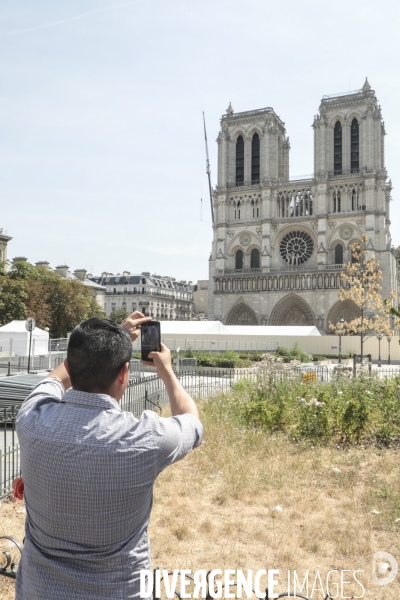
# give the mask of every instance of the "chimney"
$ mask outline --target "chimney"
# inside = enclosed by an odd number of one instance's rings
[[[123,271],[123,276],[130,276],[131,274],[131,272],[127,271]]]
[[[12,259],[14,264],[16,264],[18,262],[26,262],[28,261],[27,257],[19,256]]]
[[[37,268],[41,268],[49,270],[50,268],[50,263],[46,261],[38,261],[40,262],[36,262],[35,265]]]
[[[75,276],[81,280],[84,281],[86,280],[87,270],[85,269],[76,269],[74,272]]]
[[[62,266],[57,266],[55,269],[60,276],[64,278],[68,278],[68,274],[69,268],[67,265],[60,265]]]

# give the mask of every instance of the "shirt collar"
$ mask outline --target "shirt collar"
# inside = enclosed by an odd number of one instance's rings
[[[63,401],[71,403],[100,408],[104,409],[108,409],[112,408],[116,409],[120,412],[122,412],[121,408],[119,404],[115,399],[110,396],[106,394],[91,393],[75,390],[73,388],[69,388],[63,397]]]

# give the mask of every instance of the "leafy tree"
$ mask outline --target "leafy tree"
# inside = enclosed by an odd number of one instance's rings
[[[356,242],[351,245],[353,261],[345,265],[345,270],[341,276],[346,285],[339,287],[339,297],[340,301],[351,300],[360,310],[360,316],[347,322],[331,324],[328,326],[338,335],[359,335],[361,343],[361,356],[363,356],[364,341],[370,336],[372,331],[386,335],[393,335],[393,331],[390,326],[391,302],[395,296],[392,291],[391,300],[384,300],[381,294],[382,287],[379,283],[382,279],[382,272],[379,267],[379,262],[367,251],[367,236],[363,233],[361,242]]]
[[[104,312],[97,303],[90,288],[85,286],[79,280],[72,280],[61,278],[56,272],[41,268],[37,268],[27,262],[19,262],[14,265],[8,274],[0,268],[0,324],[5,324],[15,319],[22,320],[30,316],[34,317],[39,327],[48,327],[52,337],[64,337],[80,322],[88,318],[97,316],[104,317]]]
[[[110,316],[110,319],[115,322],[119,324],[121,324],[129,315],[129,313],[123,308],[119,308],[121,309],[113,310]]]
[[[26,282],[22,280],[14,280],[3,274],[0,278],[0,324],[3,325],[13,320],[24,320],[27,316],[28,312],[26,303],[28,299],[28,292]]]

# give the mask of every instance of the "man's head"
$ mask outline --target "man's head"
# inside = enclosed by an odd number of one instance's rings
[[[116,381],[121,379],[121,386],[128,379],[126,363],[130,361],[132,352],[132,343],[128,332],[121,326],[107,319],[91,318],[78,325],[72,332],[69,339],[67,354],[68,369],[73,388],[77,390],[94,393],[101,393],[113,395],[111,391]]]

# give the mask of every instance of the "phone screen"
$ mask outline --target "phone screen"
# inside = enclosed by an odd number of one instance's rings
[[[161,351],[160,323],[156,321],[152,321],[141,325],[141,355],[142,361],[155,362],[150,358],[148,356],[148,354],[153,351]]]

